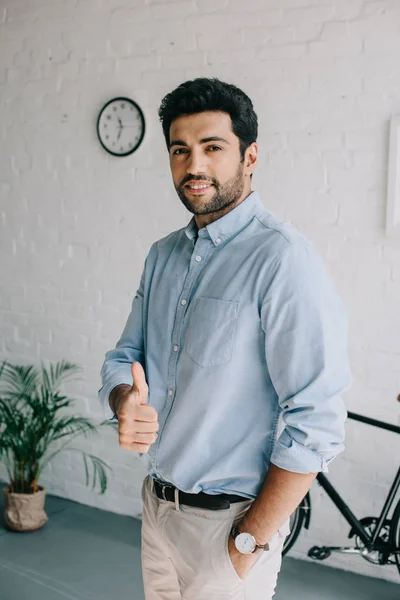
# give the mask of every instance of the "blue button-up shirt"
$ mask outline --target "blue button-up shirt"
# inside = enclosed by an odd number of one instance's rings
[[[106,414],[112,416],[107,400],[111,391],[118,383],[132,384],[131,363],[138,360],[144,367],[149,388],[148,402],[157,410],[159,418],[159,437],[149,450],[150,475],[190,493],[229,493],[255,498],[259,492],[271,463],[285,470],[301,473],[321,471],[343,449],[345,410],[341,395],[351,382],[347,353],[347,313],[319,255],[303,234],[265,209],[257,193],[252,192],[244,201],[224,216],[198,231],[193,217],[187,226],[154,243],[150,249],[126,325],[115,349],[107,352],[101,373],[103,386],[98,392]]]

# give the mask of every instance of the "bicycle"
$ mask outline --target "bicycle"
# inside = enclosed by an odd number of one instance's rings
[[[314,546],[309,550],[308,555],[312,559],[321,561],[326,559],[334,552],[358,554],[368,561],[378,565],[396,565],[400,575],[400,499],[389,520],[388,515],[393,504],[400,486],[400,469],[399,467],[379,517],[365,517],[359,520],[355,515],[323,473],[319,473],[316,478],[318,483],[326,492],[351,527],[348,538],[355,538],[355,545],[342,547]],[[308,493],[291,516],[290,521],[291,530],[284,543],[283,556],[287,553],[296,541],[303,527],[309,528],[311,517],[311,503],[310,494]],[[347,418],[400,434],[400,427],[388,423],[363,416],[356,413],[349,412]]]

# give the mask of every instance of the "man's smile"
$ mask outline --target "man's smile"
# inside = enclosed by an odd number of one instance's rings
[[[184,186],[186,190],[187,190],[193,195],[201,195],[203,194],[213,187],[213,184],[212,184],[205,182],[190,182]]]

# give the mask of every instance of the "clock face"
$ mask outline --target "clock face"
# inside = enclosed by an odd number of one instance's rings
[[[145,131],[145,122],[143,113],[139,106],[131,99],[121,97],[110,100],[102,109],[99,115],[97,123],[97,131],[99,139],[103,147],[110,153],[116,156],[126,156],[134,152],[139,146],[143,139]]]

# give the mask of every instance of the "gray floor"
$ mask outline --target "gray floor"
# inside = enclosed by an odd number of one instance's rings
[[[46,505],[49,521],[41,530],[33,533],[16,533],[8,531],[0,523],[0,600],[111,600],[140,600],[144,599],[140,563],[140,540],[141,522],[132,518],[124,517],[54,497],[48,497]],[[400,600],[400,589],[398,585],[292,559],[285,558],[275,600]],[[0,484],[0,506],[2,499],[2,492]]]

